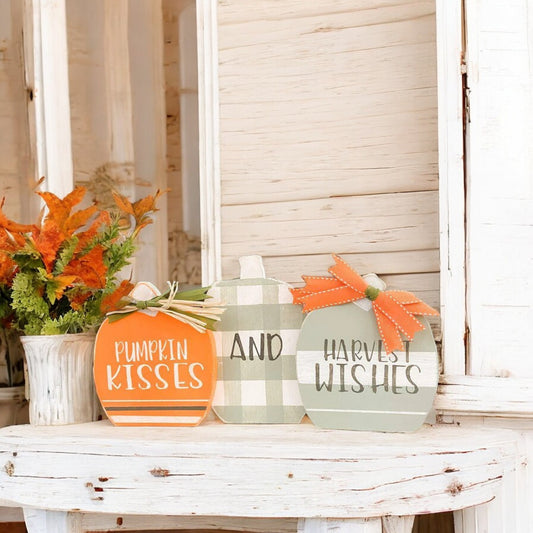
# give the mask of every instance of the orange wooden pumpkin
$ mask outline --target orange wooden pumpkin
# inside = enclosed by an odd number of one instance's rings
[[[108,418],[116,425],[139,426],[197,426],[206,416],[211,405],[216,381],[216,363],[215,348],[212,334],[208,331],[201,333],[189,325],[183,323],[161,312],[146,312],[139,311],[113,322],[106,318],[98,333],[95,348],[94,375],[97,393]]]

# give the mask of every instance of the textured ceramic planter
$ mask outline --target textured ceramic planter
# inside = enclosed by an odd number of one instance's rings
[[[30,397],[30,424],[35,425],[59,425],[89,422],[97,419],[99,411],[93,380],[93,355],[95,338],[95,334],[77,334],[29,336],[20,337],[24,348],[28,373]]]

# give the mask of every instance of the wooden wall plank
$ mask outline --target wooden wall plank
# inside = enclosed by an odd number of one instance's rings
[[[110,161],[111,132],[109,116],[111,103],[107,100],[109,95],[106,89],[106,63],[104,59],[106,38],[102,38],[105,21],[105,5],[103,0],[97,0],[90,3],[72,0],[67,3],[67,22],[69,53],[69,73],[71,112],[72,143],[75,183],[89,185],[89,180],[94,178],[95,169]]]
[[[267,194],[272,200],[324,196],[323,181],[328,180],[328,194],[366,194],[388,190],[424,190],[437,188],[435,129],[436,124],[434,55],[435,49],[431,3],[421,2],[410,8],[425,22],[392,19],[391,9],[372,9],[372,19],[359,18],[367,12],[313,17],[313,7],[299,28],[291,18],[274,21],[252,21],[227,28],[221,23],[220,49],[221,77],[232,89],[221,86],[221,122],[226,126],[221,137],[221,157],[224,201],[231,204],[254,201],[258,194]],[[381,17],[382,31],[363,24],[375,24]],[[259,150],[269,157],[260,158],[253,156]],[[247,174],[248,184],[242,183],[242,174]]]
[[[429,249],[431,250],[419,250],[392,252],[343,254],[343,258],[361,274],[373,272],[381,276],[388,274],[398,274],[432,272],[439,272],[439,250]],[[296,283],[301,281],[300,274],[317,275],[323,275],[333,263],[331,254],[318,254],[314,255],[294,256],[269,256],[264,259],[265,270],[269,276],[272,271],[283,280],[289,283]],[[223,269],[231,276],[238,276],[238,263],[232,256],[223,257]],[[297,270],[301,267],[302,262],[307,265],[305,272]]]
[[[253,249],[258,254],[268,256],[314,254],[335,251],[339,253],[353,253],[393,251],[437,248],[438,239],[437,214],[438,192],[429,192],[329,198],[312,200],[299,200],[281,203],[272,202],[222,207],[222,229],[225,246],[223,256],[245,255]]]
[[[222,273],[225,278],[237,275],[237,256],[253,253],[263,254],[269,275],[294,283],[302,273],[324,272],[330,262],[328,254],[336,251],[366,271],[395,275],[406,284],[423,282],[433,305],[438,305],[438,208],[435,1],[377,1],[373,3],[354,1],[303,3],[294,0],[284,1],[218,0],[219,69]]]
[[[196,5],[195,0],[163,0],[164,35],[164,49],[167,131],[167,184],[170,189],[168,196],[168,226],[169,272],[170,279],[177,280],[184,286],[201,284],[201,229],[199,207],[199,141],[197,44]]]
[[[132,106],[134,165],[135,183],[134,194],[137,199],[152,193],[157,189],[167,189],[166,162],[166,103],[165,99],[163,10],[161,1],[147,0],[138,0],[129,4],[128,37],[130,66],[130,79]],[[136,263],[136,280],[151,280],[163,290],[168,279],[168,247],[167,198],[163,197],[158,202],[159,213],[154,217],[154,223],[144,230],[140,237],[139,246]]]
[[[23,20],[22,3],[10,0],[0,0],[0,158],[0,199],[6,197],[6,203],[2,209],[9,216],[19,220],[25,215],[25,203],[22,198],[26,196],[28,185],[33,177],[29,146],[28,128],[26,108],[27,93],[25,88],[22,38]]]

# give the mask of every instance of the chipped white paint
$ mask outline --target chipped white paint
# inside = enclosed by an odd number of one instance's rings
[[[20,338],[25,351],[28,370],[30,397],[30,422],[34,425],[56,425],[81,423],[95,420],[98,415],[98,403],[93,382],[93,368],[94,334],[82,334],[50,335],[25,336]]]
[[[497,430],[504,428],[513,430],[517,436],[518,441],[517,456],[517,464],[514,474],[505,477],[497,498],[488,503],[454,513],[456,533],[530,533],[533,522],[533,512],[530,489],[533,485],[533,471],[528,466],[533,457],[533,420],[529,419],[498,418],[492,417],[488,418],[469,416],[455,416],[448,419],[448,423],[460,426],[465,433],[476,430],[481,427],[486,429],[493,428]]]
[[[470,376],[441,376],[437,395],[434,406],[440,414],[462,414],[483,415],[499,417],[503,416],[518,417],[531,417],[533,413],[533,388],[531,379],[517,379]]]
[[[182,428],[170,428],[162,432],[156,428],[116,428],[107,422],[55,427],[14,426],[0,430],[0,464],[6,467],[0,471],[0,502],[16,506],[58,509],[66,512],[74,508],[84,512],[134,514],[149,501],[151,515],[282,517],[370,518],[385,515],[415,514],[463,508],[492,500],[497,494],[503,478],[515,469],[516,437],[508,431],[478,429],[467,432],[455,427],[424,427],[414,434],[387,434],[321,430],[308,423],[290,427],[229,425],[212,422],[184,432]]]

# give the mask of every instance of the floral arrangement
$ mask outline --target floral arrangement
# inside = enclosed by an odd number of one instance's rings
[[[26,335],[42,335],[85,332],[95,329],[108,313],[121,307],[123,298],[134,288],[129,280],[120,280],[118,274],[127,265],[135,250],[135,242],[140,230],[152,222],[151,216],[156,210],[156,200],[164,193],[158,190],[154,196],[150,195],[133,203],[119,193],[113,193],[116,209],[103,211],[95,203],[85,208],[80,208],[86,192],[86,188],[78,187],[62,199],[49,192],[36,192],[47,204],[38,223],[33,225],[19,224],[7,218],[2,210],[4,199],[0,204],[0,321],[3,326],[16,328]]]

